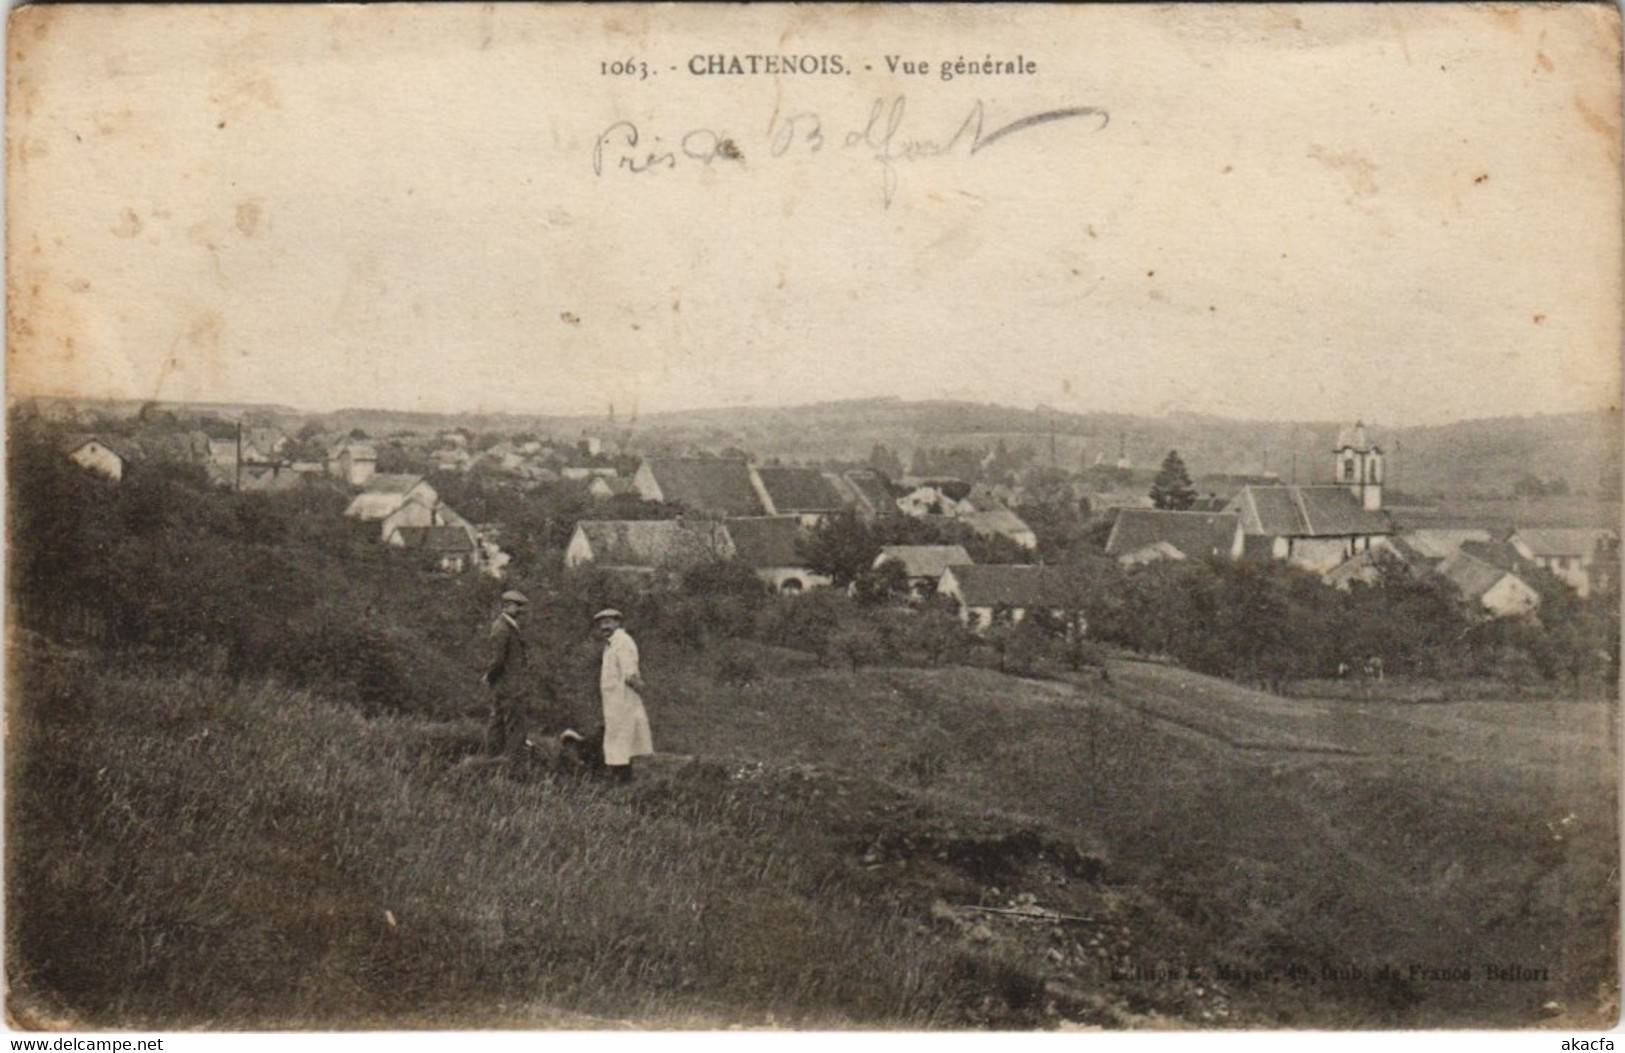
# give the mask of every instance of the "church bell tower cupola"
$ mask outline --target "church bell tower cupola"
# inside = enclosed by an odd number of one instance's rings
[[[1340,431],[1335,449],[1334,483],[1348,489],[1367,511],[1378,511],[1382,508],[1383,456],[1381,448],[1370,441],[1363,422],[1358,422],[1353,426],[1344,428]]]

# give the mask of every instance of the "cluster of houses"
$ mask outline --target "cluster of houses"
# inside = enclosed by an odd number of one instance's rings
[[[1609,580],[1618,564],[1618,535],[1607,529],[1522,528],[1498,538],[1481,529],[1400,531],[1383,506],[1384,454],[1361,423],[1338,435],[1328,482],[1316,485],[1283,484],[1274,476],[1248,477],[1226,499],[1208,498],[1184,512],[1127,506],[1114,508],[1105,553],[1127,567],[1163,561],[1259,558],[1283,561],[1320,575],[1341,589],[1375,581],[1389,556],[1418,574],[1442,574],[1487,618],[1537,613],[1546,570],[1583,597]],[[995,488],[954,479],[904,479],[900,497],[873,471],[832,472],[808,468],[756,468],[741,460],[660,458],[644,460],[632,483],[640,497],[684,505],[708,518],[655,523],[582,522],[567,548],[564,562],[646,574],[705,554],[742,560],[775,589],[792,592],[829,583],[797,560],[797,532],[815,526],[827,516],[848,508],[867,518],[896,515],[959,521],[983,534],[1001,535],[1030,551],[1037,540]],[[876,563],[900,563],[914,595],[938,594],[954,599],[966,624],[983,627],[1002,610],[1018,621],[1032,610],[1062,611],[1077,605],[1078,575],[1068,567],[1018,564],[976,565],[961,545],[886,546]]]
[[[486,471],[526,483],[580,482],[584,484],[589,495],[600,500],[632,492],[631,481],[622,476],[616,468],[602,462],[617,449],[616,443],[594,436],[584,436],[573,444],[540,439],[502,440],[482,450],[471,450],[468,434],[455,430],[439,434],[435,447],[425,452],[429,463],[437,471],[447,473]]]
[[[485,564],[491,546],[482,547],[482,534],[473,524],[442,501],[430,483],[421,476],[408,474],[376,473],[370,476],[345,511],[345,516],[363,523],[377,523],[381,543],[420,555],[427,564],[449,573],[460,573]]]
[[[416,439],[427,462],[440,471],[489,470],[528,484],[574,480],[599,499],[625,495],[683,508],[682,518],[655,520],[582,520],[565,550],[564,563],[646,575],[717,557],[740,561],[776,592],[794,593],[831,584],[800,557],[799,539],[833,515],[852,512],[868,522],[902,516],[961,525],[1032,551],[1038,539],[1018,514],[1020,490],[948,478],[903,478],[895,485],[874,470],[757,466],[742,458],[646,457],[630,478],[606,465],[602,440],[500,442],[474,453],[463,431]],[[1276,476],[1229,477],[1231,496],[1202,498],[1188,511],[1149,509],[1141,499],[1116,504],[1104,552],[1127,567],[1167,561],[1261,558],[1290,562],[1341,588],[1375,580],[1391,557],[1417,573],[1447,577],[1486,616],[1535,614],[1554,577],[1583,596],[1611,582],[1618,568],[1618,535],[1607,529],[1521,528],[1496,536],[1486,529],[1399,529],[1383,506],[1384,454],[1360,423],[1339,433],[1327,482],[1316,485],[1283,484]],[[447,572],[498,571],[506,558],[495,543],[496,528],[476,526],[447,505],[422,475],[379,473],[377,446],[365,439],[343,436],[329,442],[322,461],[291,458],[289,438],[274,427],[244,425],[232,439],[213,439],[199,431],[169,436],[167,456],[202,464],[218,485],[244,491],[279,491],[323,476],[356,491],[345,515],[378,526],[380,543],[420,555],[427,564]],[[1029,564],[976,565],[961,545],[914,545],[885,547],[876,564],[898,563],[915,595],[939,594],[954,599],[967,625],[986,625],[999,610],[1019,621],[1030,610],[1075,608],[1080,582],[1070,568]],[[108,436],[74,435],[66,443],[67,456],[86,469],[118,481],[136,452],[130,441]]]
[[[956,521],[984,536],[1001,536],[1029,551],[1037,546],[1035,534],[992,489],[949,479],[904,479],[899,497],[887,479],[869,469],[834,471],[796,467],[756,467],[741,459],[695,458],[645,458],[632,481],[641,498],[679,505],[701,517],[653,521],[581,521],[565,550],[565,564],[642,574],[689,565],[706,558],[734,559],[751,568],[766,585],[783,594],[830,585],[830,579],[806,566],[797,540],[833,515],[849,512],[866,521],[906,516],[943,522]],[[1018,621],[1033,609],[1077,609],[1078,574],[1073,568],[1031,565],[976,565],[961,545],[909,545],[884,547],[875,564],[898,563],[916,596],[939,593],[954,599],[966,624],[985,627],[1000,610]]]
[[[242,427],[232,439],[212,438],[202,430],[137,437],[76,434],[66,440],[67,456],[82,467],[113,480],[121,480],[131,463],[142,460],[167,461],[201,466],[215,484],[243,491],[272,492],[300,486],[305,475],[322,473],[319,463],[295,463],[282,455],[290,440],[277,429],[268,427]]]
[[[1536,569],[1548,571],[1583,597],[1610,580],[1618,565],[1618,535],[1607,529],[1521,528],[1498,540],[1484,529],[1399,530],[1383,508],[1384,454],[1361,423],[1340,432],[1334,454],[1332,481],[1322,485],[1246,484],[1217,511],[1118,510],[1105,551],[1126,566],[1159,561],[1257,556],[1283,560],[1322,575],[1328,583],[1345,590],[1357,582],[1372,583],[1382,571],[1383,555],[1397,559],[1414,573],[1438,573],[1455,584],[1466,600],[1490,617],[1534,614],[1542,601]]]
[[[1037,547],[1034,532],[991,492],[951,480],[905,480],[903,496],[896,496],[890,483],[871,469],[832,471],[801,467],[756,466],[743,459],[656,457],[643,459],[632,480],[633,491],[642,499],[680,506],[695,517],[660,521],[582,521],[564,552],[566,566],[592,565],[613,570],[647,574],[707,555],[741,561],[777,592],[796,592],[830,583],[828,578],[803,565],[797,539],[832,516],[849,512],[868,522],[904,515],[962,523],[983,536],[1000,535],[1027,549]]]

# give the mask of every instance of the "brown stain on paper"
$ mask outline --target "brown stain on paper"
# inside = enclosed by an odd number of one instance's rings
[[[245,201],[238,204],[235,211],[235,224],[238,230],[246,237],[254,237],[259,229],[263,214],[263,208],[257,203],[250,201]]]
[[[1611,121],[1587,105],[1577,94],[1573,104],[1583,122],[1594,132],[1612,149],[1616,148],[1619,138],[1619,127],[1617,121]]]
[[[1585,126],[1593,133],[1611,169],[1617,177],[1621,164],[1621,131],[1617,115],[1592,109],[1577,93],[1573,100],[1574,109]],[[1618,98],[1616,94],[1614,106],[1618,106]]]
[[[119,220],[111,227],[111,233],[117,237],[127,239],[134,238],[140,234],[144,225],[140,217],[133,209],[126,207],[121,212]]]
[[[1363,197],[1375,195],[1380,191],[1374,177],[1378,166],[1357,151],[1333,152],[1318,144],[1311,144],[1308,155],[1345,178],[1356,196]]]

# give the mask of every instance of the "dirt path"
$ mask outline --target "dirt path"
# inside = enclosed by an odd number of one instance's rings
[[[1420,704],[1329,701],[1280,697],[1229,684],[1180,669],[1126,661],[1113,666],[1113,681],[1094,692],[1153,718],[1215,740],[1239,751],[1381,758],[1386,762],[1403,759],[1476,761],[1492,757],[1510,764],[1557,768],[1566,763],[1603,763],[1616,753],[1613,715],[1605,704],[1594,702],[1472,702]]]

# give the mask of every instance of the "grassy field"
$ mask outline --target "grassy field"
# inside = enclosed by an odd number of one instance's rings
[[[626,789],[571,778],[515,777],[471,759],[479,729],[456,714],[367,719],[317,696],[216,674],[119,668],[35,640],[17,654],[8,753],[7,911],[12,1015],[24,1023],[167,1027],[557,1026],[971,1028],[1222,1026],[1593,1026],[1610,1016],[1617,906],[1613,707],[1602,703],[1485,701],[1433,704],[1278,699],[1174,668],[1116,661],[1111,680],[1031,681],[963,667],[833,670],[795,653],[760,649],[758,683],[719,686],[703,661],[650,648],[644,658],[659,757]],[[1543,979],[1487,980],[1487,965],[1546,971]]]
[[[1599,1010],[1598,989],[1612,974],[1617,891],[1613,707],[1605,703],[1488,701],[1430,705],[1280,699],[1173,667],[1115,662],[1110,684],[1089,677],[1071,685],[1019,680],[980,670],[883,670],[860,675],[822,671],[744,693],[738,704],[709,699],[663,713],[670,737],[686,748],[703,736],[739,755],[771,753],[904,777],[913,770],[933,770],[929,793],[1054,822],[1086,838],[1105,860],[1108,881],[1125,883],[1171,910],[1182,924],[1166,943],[1147,932],[1140,952],[1183,966],[1216,968],[1224,960],[1284,976],[1289,969],[1355,966],[1364,977],[1327,986],[1282,983],[1259,999],[1283,1023],[1536,1024],[1550,1001],[1582,1016]],[[1504,983],[1486,979],[1484,967],[1499,962],[1547,969],[1547,980]],[[1469,980],[1430,980],[1428,974],[1463,964]],[[1376,974],[1385,963],[1401,974],[1396,981]],[[707,730],[728,710],[725,732]]]

